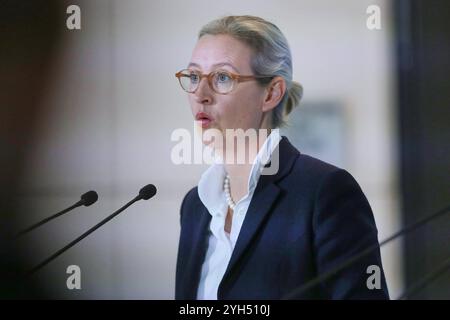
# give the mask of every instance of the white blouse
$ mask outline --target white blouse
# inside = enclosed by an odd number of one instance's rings
[[[262,170],[269,160],[272,153],[282,138],[279,134],[279,130],[275,129],[270,134],[259,151],[252,166],[248,181],[248,193],[237,202],[232,219],[232,225],[230,234],[225,232],[224,228],[228,208],[223,187],[226,172],[223,163],[216,163],[210,166],[202,175],[198,185],[198,190],[199,198],[208,210],[212,217],[209,228],[209,234],[208,247],[204,261],[202,265],[201,274],[197,295],[197,299],[216,300],[218,288],[229,262],[241,228]]]

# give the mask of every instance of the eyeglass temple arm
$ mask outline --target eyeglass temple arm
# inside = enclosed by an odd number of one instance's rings
[[[253,75],[247,76],[240,75],[236,75],[235,74],[234,79],[239,81],[239,82],[252,80],[256,79],[267,78],[272,78],[275,76],[251,76]]]

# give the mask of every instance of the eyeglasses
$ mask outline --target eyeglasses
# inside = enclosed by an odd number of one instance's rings
[[[224,70],[217,70],[212,72],[208,74],[203,74],[198,71],[188,69],[184,69],[176,73],[175,75],[178,79],[182,89],[189,93],[195,93],[198,88],[202,78],[207,78],[209,86],[213,91],[219,94],[228,94],[235,88],[238,83],[257,79],[268,78],[273,78],[273,76],[257,76],[249,75],[247,76],[235,74]]]

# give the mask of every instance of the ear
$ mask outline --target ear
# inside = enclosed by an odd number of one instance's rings
[[[262,111],[265,112],[269,111],[275,108],[279,103],[282,99],[286,91],[286,84],[284,79],[280,76],[276,76],[270,83],[267,87],[265,91],[265,96],[262,107]]]

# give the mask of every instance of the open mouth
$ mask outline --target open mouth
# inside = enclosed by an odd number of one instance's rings
[[[212,117],[207,114],[203,112],[198,112],[196,115],[195,119],[201,124],[202,128],[206,128],[210,126],[213,120]]]

